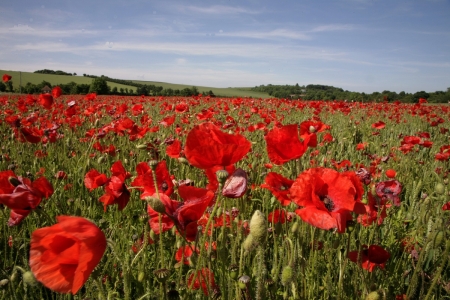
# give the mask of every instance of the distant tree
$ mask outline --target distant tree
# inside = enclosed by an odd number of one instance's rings
[[[119,89],[120,94],[124,94],[124,89],[122,88]]]
[[[101,77],[98,77],[93,79],[89,89],[89,93],[93,93],[94,92],[98,94],[99,95],[105,95],[109,93],[109,88],[105,79]]]
[[[418,103],[420,98],[423,98],[428,99],[430,96],[430,94],[429,94],[424,91],[420,91],[415,93],[412,95],[412,100],[414,103]]]
[[[149,87],[147,85],[143,85],[139,87],[137,87],[136,92],[138,95],[142,95],[147,96],[149,95]]]
[[[115,86],[114,86],[111,92],[113,95],[117,95],[118,93],[118,88]]]
[[[0,92],[5,92],[6,90],[6,85],[2,82],[0,82]]]
[[[78,74],[74,72],[73,75],[76,76]]]

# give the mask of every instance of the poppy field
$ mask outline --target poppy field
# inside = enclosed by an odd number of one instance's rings
[[[424,98],[415,104],[330,101],[296,101],[277,99],[194,97],[171,97],[64,95],[55,87],[52,94],[30,95],[0,94],[1,115],[0,188],[0,299],[449,299],[450,288],[449,175],[450,169],[449,106],[429,105]]]

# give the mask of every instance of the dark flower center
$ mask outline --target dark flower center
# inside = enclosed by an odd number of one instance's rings
[[[324,196],[320,196],[320,200],[322,201],[329,212],[332,212],[334,210],[335,206],[333,200],[326,195]]]
[[[161,186],[163,192],[166,192],[168,189],[168,184],[165,182],[163,182]]]

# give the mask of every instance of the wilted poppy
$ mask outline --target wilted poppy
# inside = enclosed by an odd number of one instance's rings
[[[401,194],[402,190],[402,186],[400,182],[396,180],[392,180],[388,181],[385,181],[377,183],[375,188],[377,196],[383,200],[383,201],[390,200],[396,206],[400,206],[400,203],[401,204],[399,195]]]
[[[201,169],[208,169],[217,166],[225,167],[234,164],[240,160],[250,151],[251,143],[243,136],[239,134],[230,134],[222,132],[219,127],[218,127],[212,123],[204,123],[194,127],[188,134],[185,146],[185,155],[191,165]]]
[[[323,229],[330,229],[337,228],[339,233],[345,232],[347,222],[352,220],[351,211],[360,214],[365,213],[365,208],[361,201],[363,190],[361,182],[354,172],[348,172],[340,173],[332,169],[324,168],[313,168],[305,171],[298,176],[290,189],[291,200],[303,208],[296,210],[296,213],[306,222],[316,227]]]
[[[107,245],[105,236],[101,230],[93,223],[81,217],[65,216],[57,216],[58,223],[52,226],[38,229],[32,233],[30,245],[30,258],[29,262],[31,270],[38,281],[48,288],[56,292],[76,294],[88,279],[91,273],[100,261],[105,251]]]
[[[222,195],[228,198],[238,198],[243,196],[247,190],[247,181],[248,181],[246,172],[240,168],[238,168],[227,178],[223,186],[222,191]]]
[[[390,253],[381,247],[376,245],[372,245],[368,247],[366,245],[362,245],[363,249],[361,252],[356,251],[352,251],[348,253],[348,258],[352,261],[358,264],[361,263],[362,268],[366,269],[371,273],[377,266],[384,269],[386,261],[390,258]]]

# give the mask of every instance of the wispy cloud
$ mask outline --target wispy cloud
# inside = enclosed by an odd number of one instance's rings
[[[314,28],[309,31],[310,32],[320,32],[339,31],[345,31],[354,30],[355,28],[355,26],[350,24],[328,24],[324,25],[321,25]]]
[[[275,29],[277,30],[265,31],[245,31],[231,32],[219,33],[218,36],[231,37],[251,38],[258,39],[265,39],[282,38],[302,40],[308,40],[312,38],[306,34],[302,32],[293,31],[288,29]]]
[[[259,14],[260,12],[261,11],[252,10],[247,8],[231,6],[217,5],[207,7],[191,6],[184,6],[179,5],[181,6],[177,6],[177,9],[181,11],[188,11],[197,13],[202,14],[216,15],[233,14]]]

